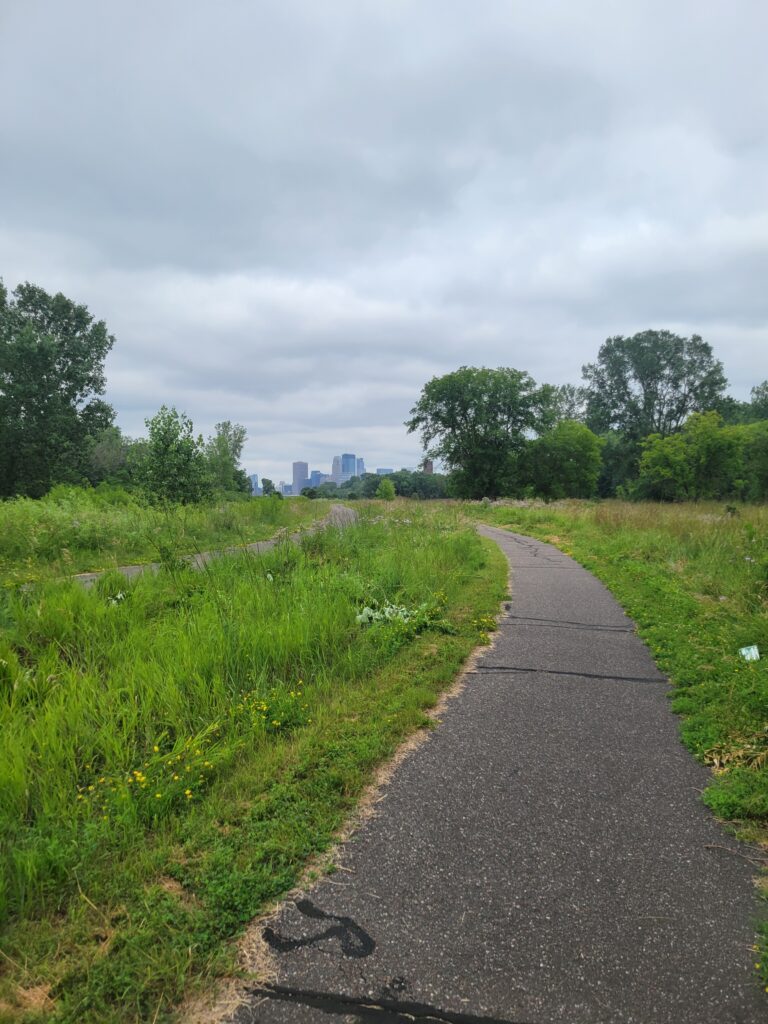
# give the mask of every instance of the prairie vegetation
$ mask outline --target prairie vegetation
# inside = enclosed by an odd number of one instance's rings
[[[151,506],[138,494],[107,484],[93,489],[59,485],[41,499],[18,498],[0,502],[0,581],[12,583],[44,576],[59,576],[146,561],[160,561],[169,557],[268,539],[281,529],[294,530],[327,513],[330,504],[299,498],[286,503],[278,498],[222,498],[204,504]]]
[[[498,551],[461,524],[456,509],[387,503],[362,506],[359,525],[309,534],[299,546],[284,544],[260,558],[244,553],[222,557],[199,572],[169,558],[159,572],[130,581],[109,572],[88,592],[73,582],[49,580],[0,593],[0,1017],[10,1021],[163,1021],[188,984],[227,971],[233,959],[230,940],[270,900],[291,886],[309,856],[327,847],[375,767],[412,730],[427,723],[424,712],[488,629],[505,591],[506,568]]]

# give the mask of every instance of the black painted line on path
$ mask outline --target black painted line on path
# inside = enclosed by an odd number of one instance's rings
[[[662,683],[667,684],[668,680],[664,677],[657,676],[651,677],[620,676],[609,674],[591,673],[518,666],[501,666],[492,665],[488,666],[479,666],[467,674],[479,674],[497,672],[529,673],[592,679],[599,679],[620,682]]]
[[[439,1024],[533,1024],[533,1022],[489,1017],[443,1010],[421,1003],[396,1001],[383,998],[375,1000],[360,999],[326,992],[305,990],[275,984],[247,990],[251,997],[262,997],[281,1002],[293,1003],[317,1009],[329,1014],[356,1015],[359,1021],[374,1021],[378,1024],[408,1024],[412,1022]]]

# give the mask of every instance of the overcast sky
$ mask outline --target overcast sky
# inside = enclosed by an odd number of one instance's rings
[[[0,0],[0,275],[11,289],[25,279],[85,303],[118,339],[107,363],[108,393],[124,432],[137,437],[162,402],[186,411],[205,435],[223,418],[247,426],[247,471],[288,480],[294,458],[328,471],[333,454],[353,450],[374,467],[416,465],[422,450],[402,424],[426,380],[464,364],[524,368],[539,382],[575,383],[606,337],[654,327],[700,334],[715,347],[737,398],[768,376],[768,10],[765,0],[409,0]]]

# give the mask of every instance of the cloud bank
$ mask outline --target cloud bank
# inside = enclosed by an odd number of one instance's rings
[[[225,418],[248,427],[247,469],[287,480],[294,458],[325,470],[333,454],[353,450],[375,465],[416,465],[421,448],[401,426],[426,379],[464,364],[516,366],[549,383],[576,382],[606,336],[654,327],[704,335],[723,362],[737,398],[768,375],[768,68],[764,56],[768,9],[760,2],[559,2],[327,0],[138,2],[121,9],[91,0],[12,0],[0,10],[0,94],[2,102],[0,273],[9,287],[27,279],[86,303],[118,337],[107,366],[109,395],[124,431],[135,436],[163,401],[186,411],[204,434]]]

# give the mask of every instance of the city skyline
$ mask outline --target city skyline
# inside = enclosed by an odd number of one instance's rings
[[[332,482],[339,486],[353,478],[367,474],[383,476],[397,471],[394,465],[382,465],[367,467],[365,457],[354,453],[348,452],[330,456],[330,467],[327,472],[312,465],[309,460],[301,459],[292,461],[290,474],[283,471],[275,475],[260,472],[250,467],[246,469],[246,474],[255,490],[261,491],[262,482],[265,478],[271,481],[275,489],[285,494],[300,494],[304,487],[316,487],[327,482]],[[434,472],[432,460],[422,459],[419,463],[408,466],[402,465],[396,468],[414,472],[423,465],[428,473]]]

